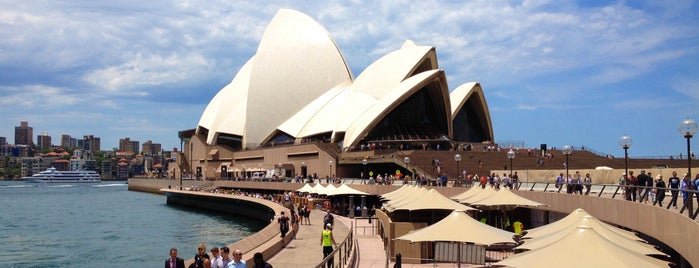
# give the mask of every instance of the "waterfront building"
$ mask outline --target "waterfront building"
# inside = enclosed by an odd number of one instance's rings
[[[51,167],[52,162],[59,158],[55,156],[41,157],[43,156],[36,156],[34,157],[21,157],[21,168],[20,173],[22,177],[27,177],[45,170]]]
[[[127,138],[120,139],[119,142],[119,151],[122,152],[139,153],[140,145],[139,147],[140,142],[138,141],[131,141],[129,137],[125,137]]]
[[[78,141],[78,147],[84,150],[92,152],[96,152],[100,151],[100,146],[101,146],[99,137],[94,137],[94,135],[85,135],[82,140]]]
[[[7,157],[12,156],[17,157],[19,153],[17,147],[11,144],[2,144],[4,145],[0,146],[0,157]]]
[[[102,161],[100,166],[101,170],[101,179],[113,179],[114,163],[115,165],[114,160],[112,157],[108,162],[106,158],[105,161]]]
[[[37,149],[42,150],[49,150],[51,147],[51,136],[44,132],[44,133],[41,134],[37,136]]]
[[[483,90],[478,82],[463,83],[449,93],[445,71],[439,68],[436,47],[417,44],[408,40],[370,65],[356,77],[352,74],[341,51],[325,28],[307,15],[296,11],[283,9],[276,14],[264,32],[257,51],[241,68],[230,83],[218,92],[206,107],[195,129],[181,131],[179,136],[185,143],[183,157],[176,157],[183,173],[198,174],[201,169],[202,177],[220,177],[223,172],[245,177],[254,172],[273,174],[275,170],[284,170],[291,174],[335,177],[338,152],[358,151],[364,148],[437,148],[448,149],[456,143],[478,143],[494,141],[492,125]],[[283,150],[278,146],[292,146]]]
[[[148,140],[142,144],[142,148],[141,152],[146,155],[156,155],[161,153],[162,146],[158,143],[154,143],[150,140]]]
[[[77,147],[78,141],[76,138],[72,138],[71,136],[66,134],[62,134],[61,137],[61,147],[67,149],[73,149]]]
[[[33,128],[29,126],[27,121],[21,121],[20,126],[16,126],[15,129],[15,140],[14,144],[17,145],[34,145],[33,138]]]

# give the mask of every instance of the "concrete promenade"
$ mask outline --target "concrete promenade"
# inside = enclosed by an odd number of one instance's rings
[[[636,202],[622,201],[623,189],[619,191],[613,201],[610,197],[615,190],[616,185],[607,185],[601,197],[596,196],[604,185],[593,185],[590,197],[553,192],[555,188],[551,186],[544,192],[545,183],[537,184],[533,191],[528,190],[531,185],[523,186],[525,190],[517,191],[518,195],[542,203],[551,204],[545,211],[565,214],[577,208],[582,208],[601,220],[628,228],[651,236],[671,247],[685,257],[689,263],[699,263],[692,248],[696,249],[696,241],[685,234],[694,232],[699,225],[697,221],[687,218],[686,212],[679,216],[679,209],[673,208],[665,209],[671,198],[670,191],[666,195],[664,208]],[[285,241],[284,245],[279,247],[279,251],[265,255],[275,267],[314,267],[322,260],[322,253],[319,241],[322,228],[321,224],[323,212],[319,210],[314,210],[311,214],[312,226],[301,225],[296,240]],[[357,227],[355,234],[358,251],[358,267],[386,267],[386,258],[381,239],[378,235],[364,232],[362,224],[367,222],[366,219],[350,219],[336,216],[336,241],[341,244],[347,234],[341,234],[342,224],[348,233],[351,222]],[[298,189],[300,184],[286,183],[219,181],[213,187],[227,187],[244,186],[243,189],[264,189],[287,190]],[[166,188],[173,180],[149,180],[131,179],[129,183],[129,190],[143,191]],[[271,243],[275,248],[279,241],[277,228],[275,238],[270,240],[256,239],[259,245],[245,252],[246,259],[257,251],[264,251]],[[398,188],[384,185],[351,185],[361,190],[378,194],[389,192]],[[402,263],[403,267],[456,267],[457,263],[428,263],[417,265]],[[467,188],[455,187],[427,187],[436,189],[448,196],[463,192]],[[682,205],[681,194],[677,204]],[[387,267],[393,267],[394,262],[390,262]],[[698,205],[694,197],[694,209]],[[306,261],[303,266],[298,259]],[[460,267],[469,267],[464,263]],[[198,181],[193,183],[207,183]],[[682,232],[672,230],[683,230]]]
[[[321,234],[323,229],[323,218],[326,212],[319,210],[312,210],[310,217],[310,225],[300,225],[295,239],[291,240],[281,251],[267,261],[275,267],[293,267],[303,268],[314,267],[320,263],[323,259],[322,247],[320,243]],[[349,233],[349,226],[338,220],[338,216],[335,215],[335,226],[333,230],[333,235],[338,245],[342,243]]]

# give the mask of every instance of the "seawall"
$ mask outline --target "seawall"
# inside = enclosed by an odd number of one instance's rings
[[[129,190],[161,194],[167,196],[167,203],[177,205],[210,210],[233,215],[238,215],[269,223],[258,232],[236,242],[227,245],[232,251],[238,249],[242,251],[248,264],[252,264],[252,257],[255,252],[261,252],[265,258],[270,258],[283,249],[292,239],[298,230],[294,225],[285,238],[280,238],[278,225],[273,219],[283,211],[290,212],[279,204],[266,200],[244,196],[183,190],[178,190],[179,184],[175,187],[174,180],[130,179],[128,185]],[[185,181],[182,188],[188,188],[194,185],[202,185],[206,183],[201,181]],[[186,266],[193,262],[193,258],[186,261]]]

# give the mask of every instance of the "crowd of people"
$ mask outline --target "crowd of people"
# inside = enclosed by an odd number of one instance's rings
[[[681,191],[682,193],[684,202],[687,203],[689,196],[688,190],[697,190],[697,185],[699,185],[699,173],[692,181],[688,174],[684,174],[683,179],[678,178],[676,170],[672,172],[672,176],[668,180],[668,184],[665,183],[662,175],[658,175],[654,181],[651,173],[641,169],[641,173],[637,176],[630,170],[628,174],[623,173],[618,184],[623,186],[623,194],[625,199],[631,201],[648,203],[648,197],[653,204],[657,204],[662,207],[662,203],[665,199],[666,191],[669,190],[671,194],[670,206],[677,208],[677,200]]]
[[[197,251],[194,256],[194,261],[186,268],[247,268],[247,264],[243,258],[243,254],[241,250],[237,249],[233,251],[232,258],[231,256],[229,248],[225,246],[220,248],[216,247],[211,248],[210,255],[206,252],[206,243],[202,243],[197,247]],[[183,259],[178,256],[178,251],[175,247],[170,250],[170,257],[165,262],[165,268],[185,268],[185,263]],[[272,268],[272,265],[265,261],[262,253],[258,252],[253,254],[253,268]]]

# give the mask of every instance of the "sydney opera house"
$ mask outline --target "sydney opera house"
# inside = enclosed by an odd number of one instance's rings
[[[279,172],[283,175],[335,174],[348,176],[339,165],[360,163],[342,163],[343,155],[372,148],[404,149],[440,146],[444,148],[493,141],[493,130],[486,100],[480,83],[467,81],[450,91],[444,70],[440,69],[435,48],[406,41],[396,50],[381,57],[355,77],[352,73],[340,49],[325,28],[307,15],[294,10],[280,10],[266,28],[256,52],[238,71],[233,80],[216,94],[203,112],[196,128],[180,132],[180,138],[185,142],[183,160],[179,162],[183,173],[190,171],[209,177],[249,176],[251,171]],[[405,160],[398,158],[383,162],[398,166]],[[368,156],[365,151],[360,158]]]

